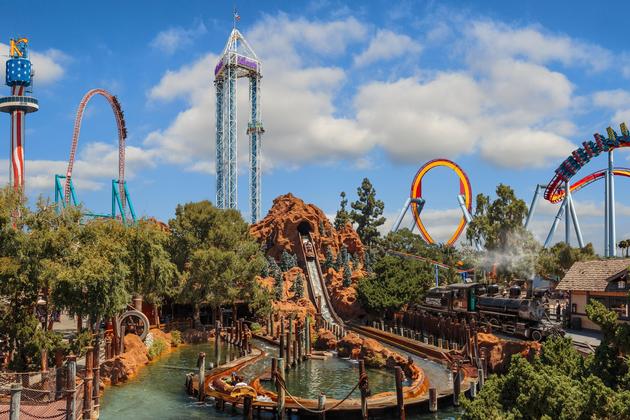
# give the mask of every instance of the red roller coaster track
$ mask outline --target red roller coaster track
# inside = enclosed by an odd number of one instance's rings
[[[70,188],[73,168],[84,111],[91,98],[97,95],[101,95],[107,100],[111,107],[117,124],[118,132],[118,142],[119,158],[118,173],[119,188],[123,209],[125,205],[124,176],[125,168],[125,140],[127,136],[127,132],[123,112],[119,102],[116,97],[112,95],[104,89],[92,89],[85,94],[80,103],[77,111],[74,126],[71,150],[66,175],[64,193],[66,204],[70,204]]]

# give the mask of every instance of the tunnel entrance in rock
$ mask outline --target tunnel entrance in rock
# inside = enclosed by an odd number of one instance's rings
[[[300,234],[305,235],[309,234],[312,230],[312,228],[309,222],[305,221],[303,221],[298,225],[297,229]]]

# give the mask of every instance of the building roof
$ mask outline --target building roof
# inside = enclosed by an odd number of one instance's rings
[[[571,290],[586,291],[605,291],[609,281],[619,277],[627,272],[630,265],[630,259],[611,259],[609,260],[604,260],[582,261],[574,263],[559,283],[556,289],[571,291]]]

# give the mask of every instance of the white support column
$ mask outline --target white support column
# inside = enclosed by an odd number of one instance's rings
[[[613,152],[611,149],[608,154],[608,168],[609,186],[608,190],[609,196],[609,202],[608,206],[609,214],[609,256],[614,257],[616,256],[616,225],[615,220],[616,216],[615,211],[615,202],[614,179],[614,173],[613,156]]]

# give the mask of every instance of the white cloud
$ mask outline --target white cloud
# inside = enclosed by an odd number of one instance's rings
[[[57,81],[64,75],[65,71],[64,66],[71,59],[64,53],[57,49],[49,49],[43,52],[39,52],[35,50],[29,49],[29,57],[32,62],[35,75],[34,80],[37,85],[46,85],[51,84]],[[5,77],[5,64],[9,57],[4,55],[1,64],[0,76],[3,81]],[[10,48],[8,44],[0,43],[0,51],[9,51]]]
[[[155,38],[151,41],[150,46],[167,54],[171,54],[188,46],[198,37],[206,33],[207,31],[206,27],[202,21],[190,28],[174,27],[158,33]]]
[[[367,48],[361,53],[354,56],[354,64],[357,66],[364,66],[380,60],[390,60],[395,58],[402,57],[407,54],[418,54],[421,50],[421,46],[407,35],[398,34],[388,30],[378,30],[375,36],[371,41]]]
[[[630,92],[626,90],[620,89],[613,90],[599,91],[593,94],[593,103],[598,106],[613,109],[622,107],[626,107],[630,106]]]
[[[546,33],[540,28],[531,26],[520,28],[515,28],[502,23],[490,21],[477,21],[470,25],[467,31],[474,41],[473,49],[469,51],[470,57],[482,65],[484,60],[479,57],[506,57],[523,58],[534,63],[543,64],[557,62],[567,65],[584,65],[595,71],[604,70],[612,65],[612,54],[608,50],[593,44],[574,39],[565,35],[557,35]]]
[[[490,132],[482,140],[480,149],[482,157],[492,162],[496,165],[509,168],[543,167],[569,155],[574,148],[573,144],[564,138],[553,133],[531,129],[526,128],[510,129]]]

